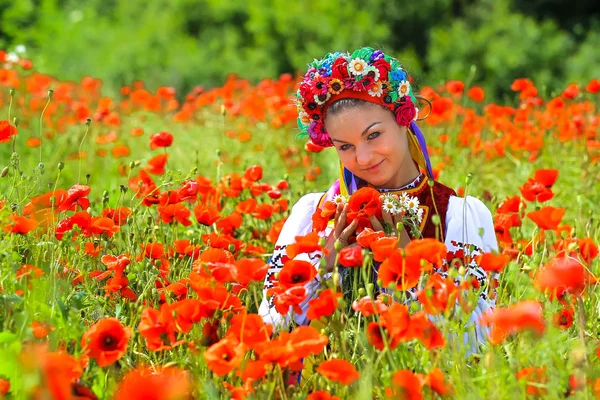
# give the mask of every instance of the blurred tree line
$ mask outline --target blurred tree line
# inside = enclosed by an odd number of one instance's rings
[[[529,77],[543,90],[561,89],[573,80],[583,83],[600,75],[600,15],[598,0],[425,0],[412,2],[388,0],[229,0],[0,0],[0,47],[9,50],[20,44],[27,46],[27,54],[41,71],[67,79],[78,79],[85,75],[101,78],[112,90],[136,80],[143,80],[151,87],[163,84],[185,91],[196,85],[215,86],[221,84],[229,72],[255,80],[304,69],[309,61],[333,50],[350,50],[365,45],[382,48],[397,57],[421,84],[435,84],[452,78],[480,84],[497,97],[505,94],[514,78]]]

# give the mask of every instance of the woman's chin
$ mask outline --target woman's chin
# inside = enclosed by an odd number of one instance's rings
[[[388,181],[389,180],[385,178],[387,177],[382,176],[379,174],[374,174],[372,175],[364,178],[365,181],[372,186],[373,186],[377,188],[385,188]]]

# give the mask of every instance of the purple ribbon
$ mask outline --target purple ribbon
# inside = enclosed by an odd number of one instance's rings
[[[430,179],[434,179],[433,171],[431,165],[430,159],[428,153],[425,138],[423,134],[417,125],[413,120],[410,125],[411,130],[417,139],[425,160],[426,164],[426,169],[427,174]]]

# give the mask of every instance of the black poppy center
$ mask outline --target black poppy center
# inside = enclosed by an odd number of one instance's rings
[[[114,337],[109,335],[107,335],[102,339],[103,347],[106,349],[111,350],[116,348],[118,344]]]

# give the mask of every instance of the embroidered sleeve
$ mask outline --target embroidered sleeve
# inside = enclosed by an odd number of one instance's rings
[[[462,198],[451,196],[449,202],[448,211],[446,217],[447,228],[445,241],[448,251],[448,262],[457,266],[462,266],[466,268],[464,279],[469,279],[475,288],[482,288],[477,305],[469,319],[469,325],[475,325],[475,341],[484,344],[489,333],[487,328],[482,328],[478,319],[489,309],[495,307],[495,283],[497,279],[496,275],[491,276],[478,265],[475,258],[482,253],[496,251],[498,247],[491,213],[479,199],[469,196]],[[470,337],[465,337],[465,344],[470,343],[475,346]]]
[[[290,214],[282,229],[279,237],[275,246],[273,254],[269,260],[269,269],[265,279],[263,291],[263,298],[259,308],[259,313],[263,318],[266,323],[270,323],[276,326],[283,323],[289,323],[289,317],[284,318],[275,310],[272,297],[267,296],[267,290],[276,285],[276,277],[283,267],[288,258],[286,251],[286,247],[295,242],[295,237],[309,234],[312,228],[312,216],[323,193],[312,193],[304,196],[293,206]],[[309,254],[300,254],[295,258],[309,261],[312,265],[317,265],[321,257],[321,252],[317,252]],[[301,304],[301,308],[306,311],[308,301],[316,290],[319,283],[316,279],[306,286],[309,292],[306,301]],[[303,325],[305,317],[304,314],[296,316],[296,322]]]

